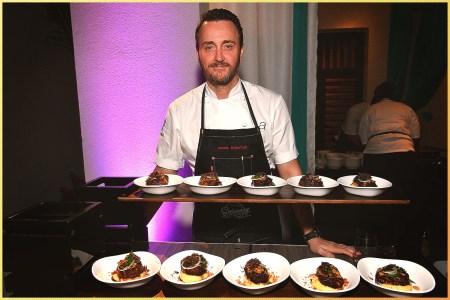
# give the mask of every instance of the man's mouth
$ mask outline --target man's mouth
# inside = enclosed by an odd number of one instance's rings
[[[229,64],[225,63],[213,63],[215,64],[210,64],[209,67],[216,68],[225,68],[229,67]]]

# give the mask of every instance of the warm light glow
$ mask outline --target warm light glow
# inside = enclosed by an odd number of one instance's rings
[[[160,132],[168,105],[175,99],[199,84],[198,67],[195,49],[194,31],[199,18],[199,3],[71,3],[71,9],[79,103],[83,146],[85,176],[87,181],[100,177],[140,177],[149,174],[155,166],[153,161]],[[173,208],[165,210],[163,205],[158,218],[171,226],[163,226],[150,231],[155,232],[154,238],[160,240],[170,238],[178,226],[172,215]],[[190,174],[184,170],[181,175]]]

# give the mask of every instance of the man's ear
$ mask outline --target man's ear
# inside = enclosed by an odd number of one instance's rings
[[[244,48],[242,47],[240,51],[240,58],[242,61],[243,58]]]

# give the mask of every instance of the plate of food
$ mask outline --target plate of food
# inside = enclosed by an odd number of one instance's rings
[[[153,194],[165,194],[170,193],[176,190],[179,185],[183,182],[183,178],[180,176],[172,174],[163,174],[159,172],[155,171],[150,174],[150,175],[138,178],[134,180],[134,184],[141,187],[142,191],[146,193]]]
[[[315,297],[337,297],[355,288],[360,283],[360,276],[358,270],[350,263],[336,258],[316,257],[311,257],[313,258],[301,259],[291,264],[290,276],[294,282],[302,288],[309,295]]]
[[[296,176],[292,177],[287,180],[287,183],[293,187],[296,192],[303,195],[312,196],[324,196],[330,193],[333,189],[339,185],[337,181],[333,179],[324,176],[312,175],[309,174],[305,175]]]
[[[184,183],[188,185],[191,191],[199,194],[208,195],[213,195],[222,193],[226,192],[231,189],[232,185],[237,182],[236,178],[230,177],[223,177],[219,176],[217,172],[208,172],[210,173],[205,173],[199,176],[194,176],[188,177],[184,179]]]
[[[221,272],[225,264],[224,259],[220,257],[199,251],[193,250],[186,250],[173,255],[164,261],[161,267],[160,274],[163,278],[171,283],[175,287],[184,290],[194,290],[199,289],[211,283],[216,276]]]
[[[268,196],[273,195],[279,192],[281,188],[287,184],[286,180],[276,176],[268,175],[264,172],[260,172],[255,174],[242,177],[237,180],[237,183],[243,188],[245,192],[250,194],[257,195]]]
[[[379,177],[373,176],[367,173],[359,173],[356,175],[350,175],[341,177],[336,180],[343,187],[345,191],[351,194],[362,196],[371,197],[377,196],[381,194],[388,188],[392,187],[392,183],[385,179]]]
[[[289,277],[290,267],[289,263],[286,258],[276,253],[264,252],[259,252],[257,253],[251,253],[237,258],[229,262],[224,268],[222,273],[226,280],[241,290],[252,295],[259,295],[270,291],[276,288],[281,283]]]
[[[371,257],[367,257],[360,260],[357,265],[358,270],[362,278],[366,281],[371,284],[374,289],[388,296],[401,298],[402,297],[417,297],[433,290],[435,286],[435,279],[429,271],[420,265],[410,261],[403,260],[385,259]]]
[[[92,266],[91,270],[94,277],[98,280],[110,286],[117,288],[132,288],[141,286],[147,283],[159,272],[161,265],[159,258],[155,255],[151,253],[143,251],[137,251],[124,254],[106,257],[97,260]]]

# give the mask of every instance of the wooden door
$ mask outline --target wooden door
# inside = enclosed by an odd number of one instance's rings
[[[338,133],[341,125],[345,118],[346,113],[349,107],[363,99],[366,53],[367,29],[362,29],[338,30],[320,30],[318,35],[317,80],[316,123],[316,149],[332,149],[336,146],[336,141],[335,137]]]

